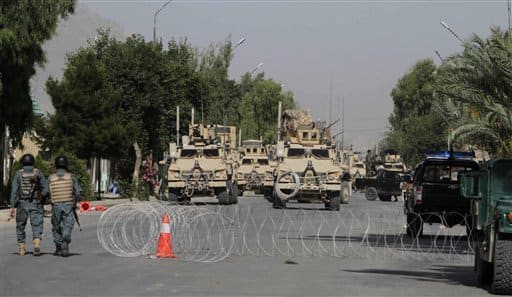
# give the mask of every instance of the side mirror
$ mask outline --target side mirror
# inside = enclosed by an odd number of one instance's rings
[[[479,175],[474,173],[469,173],[461,176],[460,184],[461,184],[460,190],[463,197],[469,199],[481,199],[482,195],[479,190]]]
[[[276,156],[279,158],[283,158],[285,153],[284,152],[284,145],[285,147],[284,141],[279,141],[277,144],[277,149]]]

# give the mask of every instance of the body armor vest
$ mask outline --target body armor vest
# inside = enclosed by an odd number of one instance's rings
[[[51,195],[51,199],[52,203],[74,202],[73,188],[73,184],[72,175],[66,172],[63,176],[59,176],[56,174],[52,174],[49,178],[50,181],[49,186]]]
[[[20,169],[20,188],[21,198],[24,199],[37,198],[35,197],[31,197],[32,193],[34,192],[35,184],[37,180],[39,173],[37,169],[33,169],[33,170],[29,172],[22,169],[21,171]]]

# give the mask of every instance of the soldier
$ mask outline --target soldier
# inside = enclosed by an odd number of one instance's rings
[[[47,189],[44,174],[34,167],[35,160],[33,155],[29,154],[24,154],[21,159],[23,167],[16,175],[12,183],[11,198],[10,196],[11,209],[10,216],[13,217],[16,211],[16,229],[19,255],[22,256],[26,254],[25,239],[25,229],[28,219],[30,219],[33,237],[33,245],[34,247],[33,256],[40,256],[40,247],[43,230],[43,218],[44,213],[43,202],[43,197],[47,195]]]
[[[375,161],[376,157],[375,156],[370,149],[369,151],[368,149],[365,161],[366,165],[366,174],[367,176],[371,176],[375,175],[375,170],[374,165],[375,167]]]
[[[74,224],[74,213],[76,206],[80,199],[81,188],[77,180],[72,174],[68,172],[68,161],[66,157],[62,156],[58,156],[55,160],[56,173],[51,175],[48,179],[48,186],[52,203],[52,229],[54,240],[56,247],[55,256],[60,256],[67,257],[69,254],[69,245],[71,241],[71,235]]]

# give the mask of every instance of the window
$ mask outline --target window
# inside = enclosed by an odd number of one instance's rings
[[[204,149],[203,152],[204,156],[207,157],[219,157],[219,150],[217,149]]]
[[[434,164],[430,165],[427,165],[424,170],[423,179],[426,182],[439,182],[443,183],[458,182],[461,174],[465,172],[471,171],[474,169],[470,166],[458,165]]]
[[[289,148],[288,150],[287,157],[300,157],[305,155],[305,150],[300,148]]]
[[[313,149],[312,151],[312,155],[316,158],[328,159],[329,157],[329,151],[325,149]]]
[[[507,194],[512,195],[512,166],[511,162],[501,162],[495,166],[492,172],[492,189],[499,193]]]
[[[269,161],[266,159],[257,159],[257,163],[260,165],[269,165]]]
[[[258,149],[257,148],[253,148],[252,152],[253,150],[253,153],[258,153]]]
[[[316,132],[312,132],[311,134],[311,138],[312,140],[316,140],[317,138],[317,133]]]
[[[243,165],[248,165],[252,164],[252,159],[243,159],[242,162]]]
[[[308,133],[309,134],[308,132],[303,132],[302,135],[303,140],[304,139],[308,139],[309,137]]]
[[[194,157],[197,153],[197,150],[193,149],[183,149],[181,152],[180,156],[184,158],[190,158]]]

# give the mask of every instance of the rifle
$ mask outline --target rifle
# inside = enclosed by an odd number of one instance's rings
[[[76,209],[76,202],[75,205],[73,207],[73,214],[76,222],[79,228],[80,233],[82,230],[79,220],[78,215]]]

